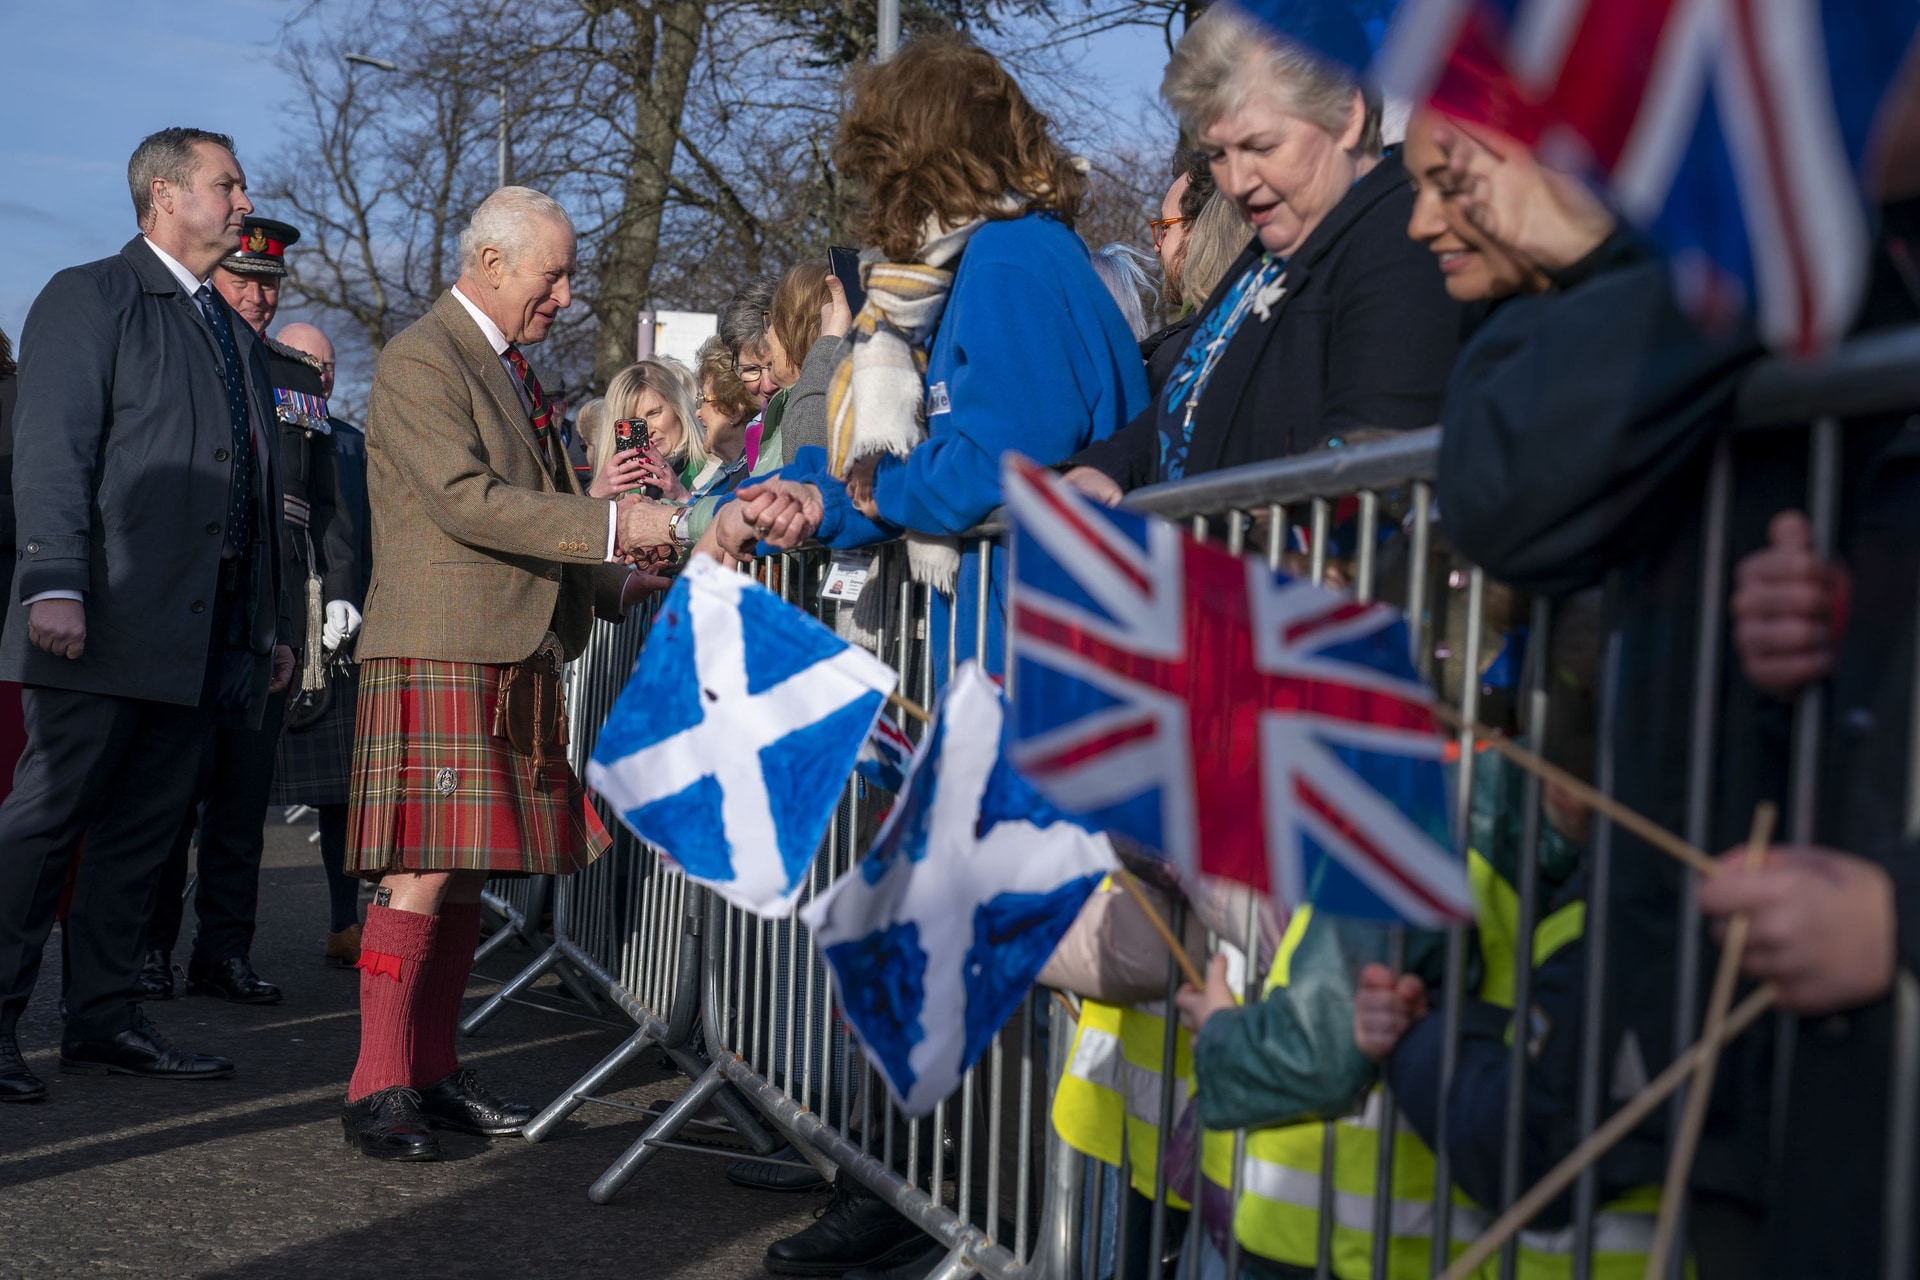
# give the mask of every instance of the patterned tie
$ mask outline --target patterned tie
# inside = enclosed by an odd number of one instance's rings
[[[540,448],[550,466],[553,459],[551,408],[537,379],[534,375],[527,360],[516,346],[509,344],[504,353],[505,358],[525,389],[532,407],[531,419]]]
[[[194,295],[215,337],[223,357],[224,373],[233,443],[233,457],[227,521],[227,539],[238,553],[244,554],[249,544],[255,461],[243,373],[234,338],[225,309],[215,298],[209,285],[202,284]]]

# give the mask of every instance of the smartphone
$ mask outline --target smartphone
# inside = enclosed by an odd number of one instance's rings
[[[839,279],[843,287],[851,312],[857,316],[864,307],[865,295],[860,279],[859,251],[849,247],[835,246],[829,248],[829,264],[832,274]]]
[[[650,432],[644,419],[620,419],[613,424],[615,454],[623,453],[638,449],[652,459]],[[649,498],[658,500],[662,495],[661,489],[655,485],[643,485],[639,491]]]

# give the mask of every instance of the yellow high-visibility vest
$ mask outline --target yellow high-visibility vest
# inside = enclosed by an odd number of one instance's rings
[[[1316,1266],[1324,1193],[1331,1190],[1330,1269],[1343,1280],[1368,1280],[1372,1275],[1380,1123],[1384,1096],[1376,1089],[1359,1117],[1249,1132],[1234,1227],[1242,1246],[1264,1257],[1303,1268]],[[1431,1274],[1435,1161],[1431,1152],[1403,1120],[1395,1126],[1391,1195],[1388,1202],[1387,1276],[1392,1280],[1423,1280]],[[1519,912],[1517,894],[1482,857],[1469,851],[1469,871],[1485,963],[1478,999],[1511,1008]],[[1629,1280],[1642,1276],[1659,1197],[1656,1189],[1640,1189],[1604,1207],[1595,1219],[1593,1275],[1601,1280]],[[1531,1280],[1555,1280],[1572,1275],[1572,1229],[1524,1232],[1520,1237],[1519,1273]],[[1576,902],[1537,923],[1532,960],[1536,965],[1582,934],[1585,904]],[[1455,1257],[1491,1223],[1493,1217],[1456,1190],[1450,1208],[1449,1245]],[[1287,985],[1291,958],[1305,932],[1312,908],[1301,908],[1291,919],[1265,990]],[[1334,1160],[1329,1188],[1322,1180],[1328,1147]],[[1484,1274],[1496,1277],[1498,1265],[1490,1263]]]

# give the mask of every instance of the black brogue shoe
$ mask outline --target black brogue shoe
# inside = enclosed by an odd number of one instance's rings
[[[411,1088],[396,1086],[374,1092],[361,1099],[349,1101],[343,1106],[342,1121],[347,1145],[357,1145],[362,1154],[371,1158],[401,1161],[431,1161],[440,1158],[440,1148],[420,1110],[420,1094]]]
[[[462,1068],[419,1092],[421,1112],[429,1125],[484,1136],[503,1136],[521,1132],[532,1116],[532,1108],[523,1104],[502,1102],[481,1085],[472,1070]]]

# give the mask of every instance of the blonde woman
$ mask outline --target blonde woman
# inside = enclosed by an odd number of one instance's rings
[[[638,362],[617,373],[607,387],[605,411],[594,440],[593,453],[599,472],[589,494],[604,498],[648,486],[656,487],[662,500],[671,503],[686,503],[694,480],[707,465],[708,455],[695,409],[701,395],[691,372],[677,360],[655,356]],[[644,423],[651,450],[614,451],[615,423],[626,419]]]

